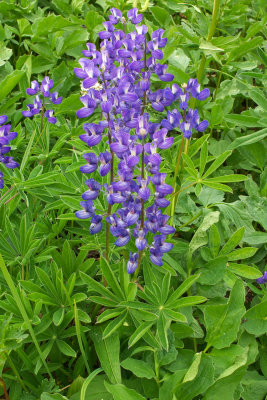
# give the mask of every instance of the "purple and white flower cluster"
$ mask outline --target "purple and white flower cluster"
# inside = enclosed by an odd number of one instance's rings
[[[2,115],[4,116],[0,116],[0,163],[2,162],[7,168],[12,169],[16,168],[20,165],[15,161],[14,161],[13,157],[7,156],[7,154],[10,150],[11,148],[9,145],[10,141],[11,141],[17,137],[17,132],[10,132],[11,126],[10,124],[4,125],[5,124],[7,120],[7,115]],[[4,189],[4,179],[3,181],[4,175],[3,173],[0,169],[0,189]]]
[[[40,87],[39,82],[35,80],[31,82],[31,87],[25,90],[28,95],[35,95],[35,98],[33,104],[28,104],[27,106],[28,110],[22,111],[22,115],[25,117],[31,117],[35,115],[40,113],[41,109],[44,113],[44,116],[47,118],[49,123],[55,124],[57,121],[56,117],[53,116],[54,111],[51,108],[51,103],[55,105],[62,103],[62,97],[58,97],[58,92],[51,93],[50,90],[53,86],[53,80],[46,76],[45,76]]]
[[[159,172],[162,159],[160,151],[171,147],[175,139],[167,134],[178,127],[186,138],[190,138],[193,129],[202,132],[208,127],[208,121],[200,121],[198,112],[189,108],[189,98],[193,97],[199,100],[205,100],[209,95],[209,89],[200,90],[200,86],[196,79],[191,79],[181,89],[177,84],[152,91],[151,77],[154,73],[162,82],[169,82],[175,79],[173,75],[166,72],[168,65],[159,63],[163,56],[162,48],[166,45],[167,39],[163,38],[164,30],[160,28],[151,34],[151,40],[148,40],[148,27],[141,24],[142,16],[135,7],[127,13],[128,21],[119,9],[111,8],[109,20],[103,23],[105,30],[99,33],[100,50],[92,43],[87,43],[87,50],[83,50],[84,57],[79,60],[81,68],[74,68],[75,75],[82,80],[82,99],[83,107],[76,112],[79,118],[89,117],[99,107],[103,120],[98,123],[87,123],[83,125],[84,133],[79,138],[90,147],[99,144],[104,136],[108,138],[108,150],[98,155],[93,151],[83,155],[87,163],[79,169],[84,173],[93,173],[99,168],[99,174],[103,177],[109,174],[109,182],[102,187],[93,177],[85,181],[88,189],[82,196],[82,211],[76,211],[76,217],[84,219],[91,218],[90,232],[96,234],[102,229],[102,215],[96,215],[93,202],[100,194],[104,190],[108,204],[108,211],[105,217],[106,223],[110,225],[110,232],[116,238],[115,245],[120,247],[126,245],[133,235],[138,253],[131,254],[127,266],[128,273],[133,273],[137,267],[140,253],[149,248],[151,262],[161,267],[163,254],[171,250],[172,244],[166,242],[166,237],[176,231],[168,223],[169,216],[162,212],[171,203],[166,197],[172,193],[173,189],[166,181],[166,173]],[[158,112],[162,112],[178,102],[180,112],[175,107],[167,111],[167,117],[160,122],[151,121],[147,109],[151,107]],[[116,173],[114,172],[115,159],[119,160]],[[111,208],[116,204],[116,212],[112,213]],[[119,23],[122,29],[114,28]]]

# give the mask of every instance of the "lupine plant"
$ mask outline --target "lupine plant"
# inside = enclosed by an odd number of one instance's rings
[[[167,64],[159,63],[163,56],[162,50],[166,45],[167,39],[163,37],[165,31],[161,28],[148,35],[148,27],[142,24],[142,14],[138,14],[137,7],[127,12],[127,20],[118,9],[112,7],[109,20],[103,23],[105,30],[99,33],[100,42],[99,49],[92,43],[87,43],[87,50],[83,50],[84,57],[79,60],[81,68],[75,68],[74,72],[82,81],[83,94],[81,98],[84,107],[77,111],[78,118],[87,118],[100,108],[102,119],[97,123],[84,123],[83,128],[85,132],[79,138],[91,148],[99,144],[104,137],[107,150],[96,156],[95,151],[82,155],[88,163],[80,168],[81,172],[88,174],[95,173],[99,164],[99,173],[102,178],[109,174],[109,182],[102,186],[95,178],[85,180],[88,189],[82,196],[83,200],[81,204],[84,210],[75,212],[78,218],[85,219],[91,218],[90,233],[97,234],[102,228],[103,215],[97,214],[93,202],[103,191],[107,202],[106,223],[106,256],[108,260],[109,232],[116,238],[115,245],[119,247],[126,246],[132,235],[135,239],[136,253],[130,253],[126,271],[131,274],[139,270],[143,252],[148,249],[152,263],[161,267],[163,254],[171,250],[173,245],[165,241],[168,235],[175,233],[175,228],[168,224],[169,216],[166,210],[171,203],[167,198],[173,193],[173,187],[166,182],[167,174],[161,171],[161,162],[165,152],[160,152],[173,146],[174,137],[167,134],[178,128],[185,139],[190,140],[193,130],[203,133],[208,126],[208,120],[200,121],[198,110],[189,108],[190,98],[205,100],[209,95],[209,89],[201,90],[197,79],[191,79],[181,88],[176,82],[171,86],[155,90],[151,82],[151,77],[156,75],[161,82],[173,82],[174,76],[167,72]],[[157,111],[157,119],[151,118],[148,112],[151,108]],[[174,180],[176,182],[181,153],[179,152]],[[167,118],[161,117],[159,113],[167,111]],[[111,210],[116,204],[116,212]]]
[[[266,30],[265,1],[231,0],[200,0],[185,2],[158,0],[37,1],[24,0],[20,2],[0,1],[0,230],[0,398],[7,400],[231,400],[264,400],[267,394],[267,320],[267,274],[266,270],[267,230],[267,175]]]

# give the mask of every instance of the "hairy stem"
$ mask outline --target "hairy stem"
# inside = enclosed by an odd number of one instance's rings
[[[145,145],[144,141],[144,137],[142,137],[142,146],[141,167],[141,179],[144,179],[145,175],[145,164],[144,160],[145,154],[145,150],[144,145]],[[137,277],[141,266],[141,262],[143,253],[143,250],[138,252],[138,264],[136,270],[134,274],[134,279],[135,281]],[[141,220],[140,229],[144,229],[144,216],[145,212],[144,205],[144,201],[145,200],[141,199]],[[145,90],[144,89],[143,106],[142,104],[141,116],[143,115],[145,110],[147,99],[147,95]],[[144,57],[144,66],[145,72],[147,69],[147,61],[146,59],[147,43],[145,38]]]
[[[106,221],[106,237],[105,256],[106,260],[109,261],[109,245],[110,231],[110,227],[108,223]],[[111,185],[113,183],[114,177],[114,154],[112,150],[110,150],[111,154],[111,159],[110,163],[111,167],[110,172],[110,180],[109,184]],[[108,141],[110,146],[112,142],[111,130],[110,123],[110,115],[111,114],[107,113],[108,129]],[[104,76],[104,72],[101,73],[105,89],[107,92],[107,86],[106,81]],[[107,216],[111,215],[111,210],[112,208],[111,204],[108,205]]]

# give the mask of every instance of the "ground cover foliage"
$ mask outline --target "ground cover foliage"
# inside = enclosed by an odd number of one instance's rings
[[[86,400],[140,400],[145,399],[180,400],[263,400],[267,393],[267,285],[255,282],[266,271],[267,225],[267,166],[266,33],[266,3],[262,0],[185,1],[159,0],[141,2],[64,0],[23,1],[0,1],[0,115],[5,115],[18,135],[12,142],[10,153],[20,165],[13,171],[0,164],[6,184],[0,194],[0,398],[14,400]],[[202,118],[210,122],[205,133],[195,132],[181,159],[181,166],[175,182],[179,195],[172,221],[176,231],[170,240],[174,248],[163,257],[163,266],[153,265],[145,254],[137,279],[127,273],[126,263],[134,243],[133,239],[126,249],[114,246],[114,238],[110,237],[109,262],[105,258],[105,233],[89,234],[90,222],[79,220],[74,213],[80,209],[81,195],[85,189],[85,179],[79,169],[84,163],[82,156],[89,149],[79,139],[84,121],[98,123],[100,115],[96,113],[84,120],[77,118],[76,111],[81,108],[80,80],[73,74],[87,42],[99,43],[98,32],[103,30],[102,22],[106,20],[110,7],[117,7],[126,15],[129,8],[138,7],[150,32],[163,27],[168,42],[163,51],[163,63],[168,63],[168,71],[180,86],[191,78],[198,78],[202,88],[208,87],[212,95],[206,100],[194,102]],[[41,115],[24,119],[21,113],[29,102],[26,92],[32,80],[40,80],[49,75],[63,101],[53,108],[58,123],[50,124],[45,120],[41,136]],[[174,137],[174,144],[162,153],[163,171],[167,173],[166,182],[172,186],[182,134],[176,130],[169,135]],[[166,84],[155,77],[152,82],[154,89],[164,88]],[[104,212],[100,198],[97,205]]]

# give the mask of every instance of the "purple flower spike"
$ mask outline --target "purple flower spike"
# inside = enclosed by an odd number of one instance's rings
[[[134,8],[132,9],[127,12],[127,16],[129,19],[133,24],[138,24],[142,21],[143,17],[142,14],[139,14],[138,16],[138,8]]]
[[[133,253],[133,255],[130,251],[129,257],[129,261],[127,263],[127,272],[130,274],[134,273],[138,265],[138,253]]]
[[[162,266],[163,265],[163,261],[162,258],[163,254],[159,249],[152,247],[150,249],[150,259],[152,263],[158,266]]]

